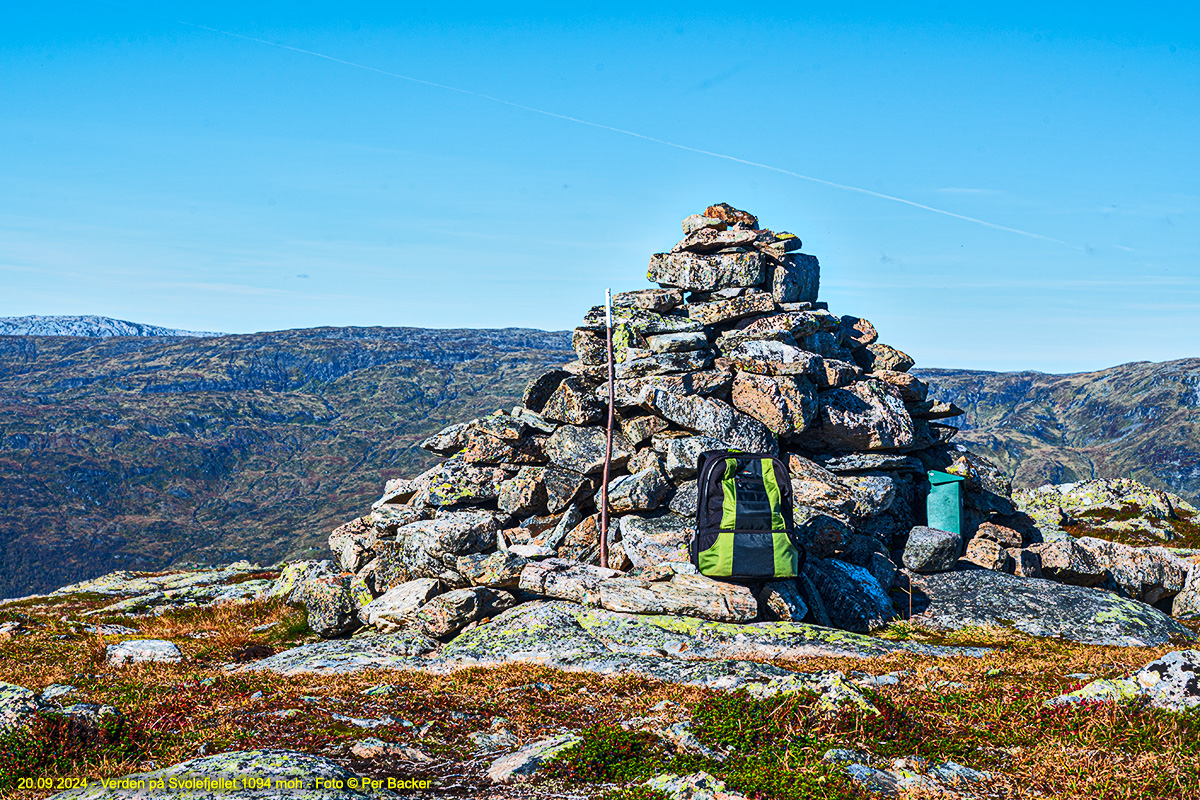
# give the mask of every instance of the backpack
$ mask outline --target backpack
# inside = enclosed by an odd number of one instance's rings
[[[799,577],[805,558],[804,548],[794,540],[793,499],[789,473],[783,459],[769,454],[752,454],[731,450],[703,452],[698,458],[698,491],[696,532],[690,544],[690,558],[701,574],[714,578],[765,580]]]

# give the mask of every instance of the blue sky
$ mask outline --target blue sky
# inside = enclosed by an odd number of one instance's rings
[[[954,6],[806,4],[707,7],[604,4],[583,12],[534,5],[284,4],[67,2],[6,7],[0,52],[0,315],[93,313],[176,327],[237,332],[323,325],[570,328],[605,291],[643,287],[647,257],[679,239],[679,219],[721,200],[757,213],[765,226],[797,233],[822,264],[822,297],[835,312],[864,316],[923,366],[1080,371],[1131,361],[1200,356],[1200,28],[1195,10],[1035,4],[966,12]],[[791,172],[884,194],[1045,237],[1038,238],[795,177]],[[481,95],[783,170],[766,169],[496,102]]]

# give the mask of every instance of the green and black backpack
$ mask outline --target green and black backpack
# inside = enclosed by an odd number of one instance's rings
[[[690,558],[700,573],[709,577],[751,580],[771,580],[798,577],[805,558],[804,548],[795,541],[792,512],[793,496],[788,470],[781,458],[768,454],[751,454],[730,450],[702,452],[698,459],[697,529],[690,547]]]

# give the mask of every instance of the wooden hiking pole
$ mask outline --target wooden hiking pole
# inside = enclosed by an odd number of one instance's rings
[[[608,381],[608,408],[605,455],[603,469],[601,493],[601,520],[599,549],[600,567],[608,568],[608,548],[607,544],[609,512],[608,491],[614,421],[614,368],[611,299],[611,290],[606,288],[606,330]]]

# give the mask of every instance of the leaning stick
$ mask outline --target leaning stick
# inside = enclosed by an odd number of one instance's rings
[[[614,421],[614,376],[613,335],[611,301],[611,289],[606,289],[606,326],[608,385],[608,410],[605,454],[602,479],[601,498],[601,518],[599,550],[600,556],[600,567],[608,568],[608,550],[607,546],[609,513],[608,491]]]

